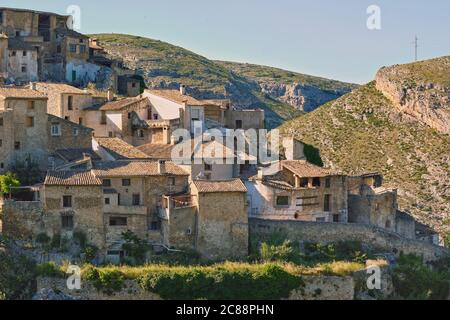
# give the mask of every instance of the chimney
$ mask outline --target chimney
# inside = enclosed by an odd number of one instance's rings
[[[114,100],[114,94],[112,88],[113,87],[109,87],[107,93],[107,101],[110,102]]]
[[[30,82],[30,90],[36,91],[36,82]]]
[[[181,84],[180,87],[180,93],[181,95],[185,95],[186,93],[186,86]]]
[[[159,160],[158,163],[158,174],[165,174],[166,172],[166,161],[164,160]]]

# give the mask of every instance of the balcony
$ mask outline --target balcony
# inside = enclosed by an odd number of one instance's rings
[[[178,211],[185,209],[191,208],[195,208],[194,197],[190,195],[184,195],[182,196],[163,196],[162,203],[162,207],[158,207],[158,214],[160,218],[165,220],[169,220],[171,215]]]

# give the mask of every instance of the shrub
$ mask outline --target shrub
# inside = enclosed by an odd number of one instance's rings
[[[36,271],[39,276],[48,277],[60,277],[64,275],[60,268],[53,262],[48,262],[46,263],[40,264],[36,266]]]
[[[98,252],[98,248],[96,246],[90,245],[86,245],[82,251],[82,252],[85,256],[84,258],[85,262],[92,262],[96,257]]]
[[[83,273],[84,280],[91,281],[96,289],[105,293],[106,294],[111,295],[115,292],[117,292],[121,290],[123,286],[123,282],[124,278],[123,274],[117,270],[102,270],[90,267]]]
[[[268,262],[277,261],[281,261],[288,262],[293,260],[294,255],[294,251],[291,245],[290,241],[287,240],[283,242],[283,244],[278,246],[274,245],[270,245],[266,243],[262,243],[260,249],[260,256],[263,261]]]
[[[87,237],[85,233],[81,231],[76,231],[75,233],[74,231],[73,237],[77,243],[80,247],[80,248],[84,249],[86,247],[87,243]]]
[[[46,233],[41,233],[36,236],[36,242],[40,244],[41,245],[48,245],[50,243],[51,239]]]
[[[20,186],[20,182],[17,177],[14,173],[9,172],[4,175],[0,175],[0,194],[4,194],[3,195],[7,194],[11,192],[18,191],[14,189],[14,187],[18,187]]]
[[[396,294],[405,299],[419,299],[423,300],[427,299],[434,300],[447,300],[450,290],[449,284],[450,278],[450,274],[448,270],[442,271],[434,271],[425,266],[422,258],[414,255],[401,255],[398,261],[398,264],[394,271],[393,278],[393,283]]]
[[[122,234],[123,240],[126,242],[122,246],[123,250],[127,253],[127,256],[133,260],[136,264],[140,264],[144,263],[146,258],[146,254],[149,249],[149,247],[146,241],[141,239],[131,231],[128,231]]]

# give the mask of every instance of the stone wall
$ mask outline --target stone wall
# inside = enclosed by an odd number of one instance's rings
[[[267,220],[252,218],[249,221],[249,228],[250,238],[259,241],[268,240],[275,233],[283,234],[288,239],[292,241],[305,241],[322,243],[326,243],[349,240],[362,242],[376,248],[399,255],[402,252],[406,254],[412,253],[423,256],[426,261],[434,261],[446,256],[449,252],[448,249],[417,240],[407,239],[394,232],[388,231],[379,227],[361,224],[327,223],[322,223],[295,221],[285,221]]]

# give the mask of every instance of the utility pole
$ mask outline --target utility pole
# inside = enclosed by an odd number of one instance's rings
[[[416,34],[415,36],[414,46],[415,50],[415,60],[417,63],[418,59],[418,38]]]

